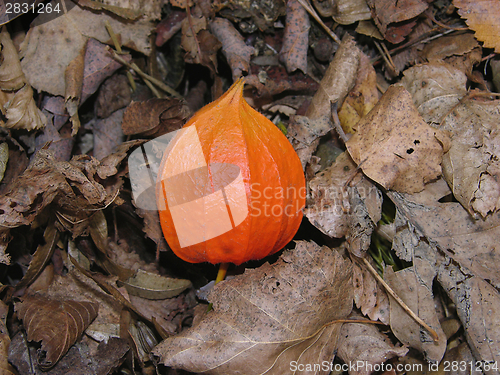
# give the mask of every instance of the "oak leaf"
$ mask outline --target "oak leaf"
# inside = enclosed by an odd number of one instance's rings
[[[335,319],[344,319],[352,310],[352,265],[335,250],[319,246],[312,242],[299,241],[295,250],[285,252],[274,265],[266,264],[255,270],[247,269],[244,274],[216,285],[209,298],[213,303],[213,310],[197,325],[161,342],[153,351],[165,365],[190,371],[211,374],[282,374],[290,372],[290,362],[295,361],[301,365],[333,360],[341,324],[335,323]],[[330,373],[323,370],[316,373],[325,374]]]
[[[38,352],[38,364],[43,369],[49,369],[60,359],[77,340],[97,315],[98,309],[98,303],[49,300],[35,297],[25,297],[22,301],[15,304],[15,309],[19,317],[22,321],[27,332],[27,337],[29,341],[42,341],[41,351]]]

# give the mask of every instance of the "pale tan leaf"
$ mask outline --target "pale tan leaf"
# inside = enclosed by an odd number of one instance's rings
[[[500,152],[498,145],[500,141],[500,121],[499,117],[500,101],[461,100],[466,93],[466,77],[464,73],[446,64],[425,64],[408,69],[402,82],[410,91],[419,111],[428,123],[440,124],[440,129],[447,131],[451,134],[451,146],[448,152],[443,156],[443,174],[457,200],[468,210],[471,215],[480,215],[484,217],[500,210],[500,164],[499,160]]]
[[[33,91],[26,78],[21,68],[17,51],[6,28],[4,26],[0,35],[0,43],[2,48],[0,52],[1,59],[0,66],[0,88],[2,91],[0,98],[0,109],[7,119],[7,122],[0,121],[1,126],[17,129],[32,130],[44,128],[46,118],[36,106],[33,96]]]
[[[8,143],[4,142],[0,144],[0,182],[3,180],[7,166],[7,165],[9,158],[9,148]]]
[[[361,52],[353,38],[347,35],[344,38],[332,61],[330,63],[321,81],[320,86],[313,98],[310,105],[305,115],[311,119],[331,115],[331,103],[337,103],[340,107],[348,93],[354,85],[356,80]]]
[[[255,270],[247,269],[244,274],[218,284],[209,297],[213,304],[213,310],[197,325],[159,344],[153,352],[165,365],[210,374],[282,374],[291,372],[291,361],[301,365],[333,360],[341,325],[334,323],[335,319],[345,318],[352,310],[352,266],[337,251],[308,242],[300,241],[295,250],[285,252],[273,266],[266,264]],[[316,374],[329,374],[323,369]]]
[[[461,17],[465,18],[467,24],[475,33],[476,38],[480,41],[484,42],[484,46],[490,48],[494,48],[496,53],[500,53],[500,25],[498,21],[500,14],[500,8],[498,2],[495,0],[453,0],[453,4],[458,8],[458,12]]]
[[[364,315],[368,316],[371,320],[378,320],[383,323],[388,325],[390,317],[390,308],[388,295],[371,273],[366,267],[355,262],[353,266],[354,302]]]
[[[353,323],[347,323],[342,326],[339,345],[338,356],[346,363],[351,364],[355,363],[360,364],[350,369],[349,375],[369,375],[372,373],[371,369],[375,368],[390,359],[396,357],[402,357],[408,352],[408,348],[394,346],[388,338],[373,324]],[[352,319],[363,319],[359,313],[352,313],[349,318]]]
[[[446,337],[440,325],[436,312],[434,299],[432,293],[432,284],[436,271],[431,264],[424,259],[418,259],[418,266],[407,268],[394,272],[391,267],[387,267],[384,273],[384,278],[399,297],[400,296],[410,309],[416,313],[419,317],[438,333],[439,341],[435,342],[430,334],[411,318],[394,299],[390,297],[390,325],[393,333],[402,343],[418,350],[419,352],[424,353],[426,359],[432,362],[439,362],[445,353],[446,347]],[[424,267],[429,275],[422,274]]]
[[[372,65],[369,58],[366,54],[361,53],[358,71],[355,84],[339,110],[338,114],[343,130],[347,133],[355,133],[356,125],[362,117],[366,116],[379,100],[379,93],[377,87],[377,79],[375,70]]]
[[[361,119],[357,126],[357,131],[346,144],[348,150],[354,161],[358,164],[365,174],[385,188],[403,192],[417,192],[422,190],[425,184],[437,178],[441,173],[440,165],[443,153],[443,140],[447,139],[447,134],[426,124],[420,116],[412,101],[410,94],[401,86],[391,86],[385,93],[368,115]]]
[[[24,297],[21,302],[15,304],[15,308],[19,318],[23,321],[29,341],[42,341],[42,349],[39,353],[38,364],[43,369],[48,369],[55,365],[55,364],[81,336],[88,326],[97,315],[98,307],[97,303],[69,301],[64,301],[48,300],[44,298],[30,297]]]
[[[335,2],[335,10],[332,16],[335,21],[343,25],[349,25],[358,21],[367,20],[371,19],[372,15],[370,10],[367,4],[366,0],[339,0]]]

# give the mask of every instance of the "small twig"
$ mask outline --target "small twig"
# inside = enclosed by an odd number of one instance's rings
[[[408,314],[420,325],[431,334],[432,337],[435,342],[439,342],[439,337],[437,333],[426,323],[412,311],[405,303],[392,289],[380,276],[366,258],[362,258],[365,264],[368,269],[377,280],[382,284],[385,289]]]
[[[455,31],[466,31],[470,29],[467,27],[457,27],[449,26],[441,22],[436,20],[434,16],[431,12],[425,12],[424,14],[433,22],[442,28]]]
[[[333,123],[334,127],[337,132],[337,133],[344,143],[346,143],[347,142],[349,138],[348,137],[341,126],[337,111],[338,109],[338,102],[336,101],[331,103],[331,110]]]
[[[116,50],[118,54],[123,54],[123,52],[121,48],[121,45],[108,20],[106,20],[105,23],[105,27],[112,40]],[[131,73],[127,70],[127,77],[129,81],[129,83],[133,91],[137,90],[136,89],[136,85]]]
[[[379,51],[381,56],[386,63],[388,68],[392,70],[394,74],[395,75],[399,74],[399,72],[392,60],[392,58],[390,58],[390,54],[385,52],[386,48],[385,49],[381,47],[380,43],[378,43],[374,38],[373,41],[376,47]]]
[[[331,29],[327,27],[310,4],[308,0],[298,0],[298,1],[305,9],[320,25],[335,42],[340,45],[341,41],[338,37]]]
[[[131,69],[132,69],[142,78],[146,81],[149,81],[150,83],[155,85],[162,90],[175,97],[182,99],[182,96],[176,91],[159,80],[145,73],[134,63],[130,64],[117,54],[115,50],[108,46],[106,46],[106,49],[113,54],[113,58],[117,61]]]

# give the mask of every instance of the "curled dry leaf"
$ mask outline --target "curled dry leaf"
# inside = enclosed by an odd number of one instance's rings
[[[425,184],[437,178],[441,173],[441,164],[443,153],[443,143],[447,143],[447,134],[426,124],[420,116],[412,101],[410,94],[401,86],[391,86],[386,92],[368,115],[361,119],[357,126],[358,130],[349,140],[346,145],[350,155],[368,177],[377,182],[387,189],[411,193],[423,190]]]
[[[356,126],[360,119],[367,115],[379,100],[379,95],[377,87],[377,79],[375,70],[372,65],[369,58],[366,54],[361,53],[357,75],[354,87],[350,91],[338,113],[339,119],[343,129],[346,133],[354,133]]]
[[[31,297],[27,297],[15,304],[15,309],[19,317],[22,321],[27,332],[27,337],[29,341],[42,341],[42,346],[38,358],[38,364],[43,369],[49,369],[60,359],[77,340],[97,315],[98,309],[98,303],[55,300],[48,300],[43,298]]]
[[[123,118],[122,124],[123,134],[128,135],[141,134],[141,136],[157,136],[180,129],[190,115],[190,112],[185,103],[176,98],[162,99],[153,98],[146,101],[136,102],[132,102],[126,109]]]
[[[47,227],[44,233],[45,244],[38,246],[29,265],[29,266],[22,279],[16,284],[15,289],[20,290],[35,281],[42,271],[52,255],[56,244],[59,239],[59,233],[52,222]]]
[[[43,128],[46,121],[45,117],[36,105],[33,96],[33,91],[26,78],[22,70],[17,50],[12,41],[6,27],[3,27],[0,36],[0,43],[1,47],[0,54],[0,88],[2,95],[0,95],[0,110],[7,119],[7,121],[0,120],[0,126],[17,129],[32,130]]]
[[[329,66],[306,112],[306,116],[302,118],[291,127],[289,137],[293,139],[292,143],[304,167],[310,160],[319,143],[319,137],[327,133],[332,127],[330,119],[331,117],[331,107],[332,103],[337,103],[341,105],[350,90],[354,85],[359,64],[360,52],[352,37],[348,36],[344,39]]]
[[[384,273],[384,278],[391,287],[403,300],[412,311],[416,312],[419,317],[438,333],[439,340],[435,342],[430,334],[411,318],[394,299],[390,296],[390,325],[393,333],[404,344],[414,348],[423,353],[428,361],[435,362],[440,362],[446,350],[446,337],[442,329],[436,312],[434,299],[432,293],[432,284],[436,271],[433,266],[425,259],[421,258],[415,258],[415,262],[413,267],[407,268],[394,272],[391,267],[387,267]]]
[[[0,373],[3,375],[17,375],[16,370],[10,364],[8,360],[9,348],[11,341],[8,330],[6,326],[6,321],[9,309],[7,305],[2,301],[0,304]]]
[[[419,15],[427,9],[428,5],[425,1],[419,0],[367,0],[368,5],[372,10],[373,19],[382,34],[390,41],[395,39],[392,35],[388,35],[388,25],[394,23],[398,23],[409,20]],[[409,30],[405,31],[405,36],[411,31],[411,27]]]
[[[396,357],[402,357],[408,352],[408,348],[394,346],[388,338],[373,324],[351,323],[347,323],[342,326],[339,343],[338,356],[346,363],[363,363],[363,366],[356,366],[348,372],[351,375],[370,375],[374,367],[383,363],[389,359]],[[352,319],[362,319],[363,317],[357,313],[352,313],[349,318]]]
[[[345,236],[349,246],[349,251],[359,256],[368,249],[371,241],[371,235],[376,224],[381,218],[382,197],[378,189],[361,174],[357,171],[355,166],[348,154],[345,152],[338,156],[332,165],[316,175],[309,183],[310,195],[305,214],[311,223],[328,236],[340,238]]]
[[[353,38],[347,34],[344,38],[328,68],[320,84],[319,88],[314,96],[305,115],[311,119],[324,116],[331,113],[331,103],[337,103],[339,108],[340,107],[348,93],[354,85],[356,80],[361,52],[357,46]]]
[[[471,51],[479,46],[472,33],[463,34],[448,36],[444,36],[427,43],[421,53],[424,58],[429,61],[434,60],[442,60],[453,55],[462,55]]]
[[[408,69],[402,82],[410,91],[419,111],[427,122],[436,124],[441,129],[447,131],[451,134],[451,145],[449,151],[443,156],[443,174],[457,200],[475,217],[479,214],[483,217],[500,210],[500,164],[499,160],[500,154],[498,147],[500,140],[500,123],[499,119],[500,101],[485,101],[469,99],[462,99],[466,92],[466,77],[464,73],[446,64],[425,64]]]
[[[290,0],[287,2],[286,15],[286,24],[282,48],[280,52],[280,59],[286,67],[288,72],[292,72],[298,69],[307,74],[307,55],[309,44],[309,33],[310,25],[309,16],[304,7],[300,4],[298,0]]]
[[[65,71],[68,66],[81,52],[89,38],[93,38],[103,43],[109,43],[110,37],[104,25],[108,21],[115,34],[120,35],[122,45],[143,53],[149,56],[151,50],[149,36],[154,27],[153,23],[146,20],[127,21],[107,14],[103,11],[91,11],[78,6],[68,7],[68,12],[48,22],[46,17],[51,15],[40,15],[34,22],[21,46],[21,65],[31,85],[39,91],[44,91],[54,95],[65,96]]]
[[[341,325],[334,319],[344,319],[352,310],[352,266],[337,251],[308,242],[300,241],[295,250],[285,252],[274,265],[265,264],[256,270],[247,269],[244,274],[216,285],[209,298],[213,303],[213,310],[197,325],[159,344],[153,352],[165,365],[190,371],[211,374],[281,374],[290,372],[290,362],[295,360],[299,364],[330,362],[333,358]]]
[[[236,30],[231,22],[227,19],[216,17],[210,24],[210,29],[215,36],[222,44],[222,50],[231,68],[234,82],[241,77],[243,71],[248,72],[249,68],[250,57],[254,52],[254,48],[245,44],[244,40],[240,33]]]
[[[0,182],[3,180],[5,172],[7,168],[7,164],[9,159],[9,148],[8,143],[4,142],[0,144]]]
[[[496,53],[500,53],[500,26],[497,19],[500,17],[500,8],[498,7],[498,3],[487,0],[453,0],[453,5],[458,8],[458,12],[461,17],[465,18],[467,24],[475,33],[476,38],[480,41],[484,42],[484,46],[490,48],[494,48]]]
[[[452,262],[448,260],[441,265],[437,278],[457,307],[457,312],[460,319],[466,332],[467,341],[475,359],[492,365],[488,368],[484,367],[484,373],[488,375],[498,374],[498,365],[500,362],[500,316],[497,312],[500,308],[500,295],[497,289],[484,280],[479,277],[472,277],[464,272]],[[497,368],[492,368],[495,363]]]
[[[207,20],[204,15],[190,14],[181,22],[182,26],[182,39],[181,43],[182,47],[187,53],[184,59],[186,62],[204,65],[208,67],[214,74],[217,70],[217,52],[220,48],[221,44],[214,35],[207,30]]]
[[[372,15],[370,10],[367,4],[366,0],[339,0],[334,2],[335,3],[334,12],[332,15],[333,19],[338,23],[344,25],[349,25],[358,21],[367,20],[371,19]]]

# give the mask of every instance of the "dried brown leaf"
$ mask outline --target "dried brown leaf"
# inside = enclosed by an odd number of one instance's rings
[[[425,1],[419,0],[367,0],[367,2],[372,11],[373,18],[381,33],[387,38],[389,24],[398,23],[409,20],[419,15],[427,9],[428,5]]]
[[[245,44],[245,42],[243,38],[230,21],[224,18],[216,17],[210,24],[210,29],[213,34],[222,44],[222,50],[231,68],[234,82],[241,77],[243,71],[248,72],[249,68],[250,57],[254,52],[254,48]]]
[[[338,103],[339,109],[345,98],[354,85],[356,80],[361,52],[357,46],[353,38],[347,35],[343,40],[322,79],[318,90],[314,96],[310,105],[305,115],[311,119],[331,114],[331,103]]]
[[[338,356],[346,363],[356,363],[360,365],[354,366],[349,372],[350,375],[371,375],[372,369],[390,359],[396,357],[402,357],[408,352],[408,348],[394,346],[388,338],[373,324],[351,323],[347,323],[342,326],[339,345]],[[349,318],[354,319],[359,319],[363,317],[360,314],[352,313]]]
[[[394,299],[390,296],[390,324],[392,331],[397,338],[404,344],[414,348],[425,355],[426,359],[431,362],[440,362],[444,355],[446,350],[446,337],[441,327],[435,308],[435,304],[432,292],[432,283],[437,270],[425,259],[418,258],[413,267],[407,268],[394,272],[391,267],[386,267],[384,274],[384,278],[390,286],[412,311],[416,312],[419,317],[437,332],[439,339],[436,343],[430,334],[411,318]]]
[[[268,97],[279,94],[285,91],[290,91],[294,92],[299,91],[304,94],[314,94],[318,89],[319,85],[315,80],[299,71],[297,71],[290,75],[286,72],[286,68],[279,66],[268,66],[261,68],[257,68],[256,66],[252,66],[252,74],[245,77],[245,83],[256,88],[259,96]],[[261,80],[261,75],[264,75],[265,80]]]
[[[31,284],[36,279],[52,256],[56,244],[59,239],[59,234],[53,223],[49,223],[44,233],[45,244],[38,246],[29,265],[28,269],[21,280],[16,284],[15,289],[19,290]]]
[[[479,45],[471,32],[464,34],[440,37],[426,44],[422,51],[422,55],[427,61],[436,60],[442,60],[453,55],[462,55],[471,51]]]
[[[48,300],[44,298],[30,297],[26,297],[14,305],[19,318],[22,320],[27,333],[28,341],[42,341],[42,348],[38,358],[38,364],[43,369],[48,369],[55,365],[55,364],[81,336],[85,330],[97,315],[98,309],[98,303],[57,300]]]
[[[376,224],[380,220],[381,214],[382,199],[381,194],[376,187],[363,176],[356,171],[356,167],[346,152],[340,154],[332,165],[316,175],[309,183],[310,196],[304,213],[311,223],[328,236],[337,238],[346,237],[351,252],[359,256],[368,249],[371,241],[371,234]]]
[[[500,307],[500,295],[497,289],[496,289],[487,282],[479,277],[472,277],[468,274],[464,274],[460,268],[451,262],[443,262],[439,270],[438,279],[441,284],[457,307],[457,312],[465,330],[468,344],[476,360],[481,360],[485,365],[482,369],[486,375],[498,374],[498,364],[500,360],[500,316],[497,312]],[[485,364],[489,364],[488,368]],[[492,367],[496,364],[496,368]]]
[[[123,66],[115,60],[109,52],[106,45],[92,38],[89,38],[86,45],[83,75],[83,80],[81,96],[81,103],[85,102],[88,98],[96,92],[106,78],[111,76],[116,71]],[[129,63],[132,58],[129,54],[120,55],[120,57]],[[120,92],[116,94],[127,97],[126,93]],[[130,94],[130,88],[128,85],[127,88]]]
[[[379,100],[379,95],[377,87],[377,79],[375,70],[366,54],[361,53],[358,71],[355,84],[338,112],[339,119],[342,125],[343,130],[347,133],[354,133],[356,126],[360,119],[367,115]]]
[[[389,299],[387,294],[380,284],[366,267],[355,262],[353,266],[354,302],[364,315],[368,316],[371,320],[378,320],[383,323],[389,325],[390,312]]]
[[[0,301],[0,373],[3,375],[17,375],[16,371],[10,364],[8,360],[9,352],[9,348],[11,341],[8,330],[6,326],[6,321],[9,310],[9,307],[2,301]]]
[[[467,79],[464,73],[446,64],[425,64],[407,70],[402,82],[410,91],[419,111],[427,122],[438,124],[440,129],[447,131],[451,134],[451,145],[448,152],[443,156],[443,174],[457,200],[468,210],[471,215],[480,215],[484,217],[500,210],[500,164],[498,160],[500,153],[498,146],[500,139],[500,119],[499,115],[500,101],[461,100],[466,93],[466,83]]]
[[[103,11],[99,12],[83,9],[78,6],[74,6],[63,15],[45,23],[45,16],[39,16],[30,29],[21,47],[21,54],[23,58],[21,65],[31,85],[38,90],[61,96],[65,95],[65,88],[64,73],[69,63],[77,57],[83,49],[88,38],[93,38],[103,43],[110,43],[110,37],[105,27],[105,21],[109,22],[115,34],[120,35],[120,40],[123,46],[133,49],[148,55],[150,51],[149,35],[154,28],[152,23],[142,19],[126,22],[117,17],[110,16]]]
[[[366,0],[339,0],[335,2],[335,10],[332,16],[335,21],[340,24],[345,25],[349,25],[358,21],[367,20],[371,19],[372,15],[370,10],[367,4]]]
[[[109,155],[124,141],[124,135],[122,129],[122,121],[125,109],[119,109],[105,119],[97,119],[93,125],[94,131],[94,142],[93,155],[95,158],[100,160]]]
[[[167,366],[212,374],[225,374],[244,373],[248,375],[265,373],[270,374],[281,374],[290,372],[291,361],[301,364],[320,363],[333,360],[341,324],[334,324],[335,319],[345,318],[352,309],[352,265],[335,250],[300,241],[294,251],[286,251],[274,265],[266,264],[255,270],[246,270],[244,274],[217,284],[210,296],[214,308],[198,325],[160,343],[153,352]],[[324,369],[317,374],[326,374]]]
[[[283,45],[280,54],[280,61],[283,62],[286,67],[288,72],[292,72],[298,69],[307,74],[307,55],[309,44],[309,35],[310,23],[308,14],[304,7],[296,0],[290,0],[287,2],[286,15],[286,22],[285,31],[283,39]]]
[[[211,32],[207,30],[208,23],[206,17],[200,14],[188,14],[190,15],[181,22],[182,28],[182,38],[181,43],[182,47],[186,52],[184,59],[186,62],[203,65],[209,68],[214,74],[217,70],[217,51],[220,49],[221,45],[217,38]]]
[[[122,122],[123,134],[128,135],[140,134],[143,136],[157,136],[180,129],[190,114],[190,112],[184,103],[179,100],[174,98],[170,99],[160,99],[154,98],[146,101],[138,102],[133,102],[126,108]]]
[[[500,17],[500,9],[497,2],[488,0],[471,1],[469,0],[453,0],[453,5],[458,8],[458,12],[461,17],[465,18],[467,24],[475,33],[476,38],[480,41],[484,42],[484,46],[490,48],[494,48],[496,53],[500,53],[500,26],[497,19]]]
[[[360,167],[366,175],[386,188],[403,192],[414,192],[421,191],[425,184],[437,178],[441,173],[440,165],[443,153],[443,140],[447,139],[446,133],[431,127],[423,121],[413,103],[410,95],[403,86],[391,86],[386,92],[368,115],[361,119],[357,126],[357,133],[352,136],[346,144],[348,150],[352,158]]]
[[[157,47],[160,47],[173,37],[182,27],[182,21],[186,16],[186,12],[184,11],[173,10],[170,14],[159,23],[156,28],[156,39],[155,43]]]
[[[114,74],[110,78],[106,79],[100,88],[98,93],[95,106],[97,118],[107,118],[114,112],[129,105],[132,99],[131,91],[128,80],[125,75],[119,74]]]
[[[0,43],[1,47],[0,56],[0,90],[2,90],[2,95],[0,95],[0,109],[2,113],[7,119],[7,121],[0,120],[0,125],[4,127],[17,129],[32,130],[44,128],[46,118],[36,106],[33,96],[33,91],[31,87],[28,83],[20,65],[19,58],[16,47],[14,45],[6,28],[3,26],[0,36]]]
[[[497,240],[500,235],[500,216],[498,212],[483,219],[473,219],[459,203],[453,202],[439,202],[443,198],[452,194],[444,180],[441,179],[428,185],[422,192],[411,195],[390,192],[389,196],[405,219],[444,253],[457,262],[465,272],[489,281],[493,286],[500,287],[500,274],[498,265],[500,264],[500,247]]]

